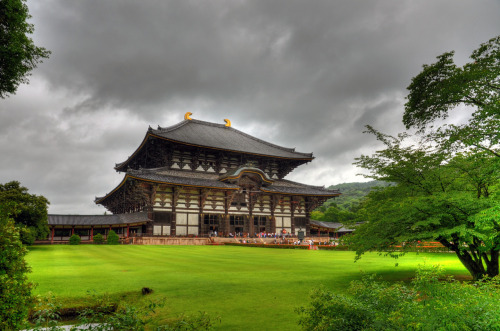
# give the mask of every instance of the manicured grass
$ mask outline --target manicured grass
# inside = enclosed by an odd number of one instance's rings
[[[308,303],[310,289],[321,285],[341,293],[348,285],[350,281],[361,277],[361,272],[376,273],[388,280],[406,280],[412,277],[418,264],[441,264],[448,274],[463,277],[469,275],[454,254],[443,253],[419,254],[412,253],[396,260],[376,254],[368,254],[354,264],[354,252],[291,250],[225,246],[99,246],[93,245],[65,246],[31,246],[27,259],[33,271],[29,278],[38,284],[36,293],[42,295],[52,292],[59,299],[74,302],[86,296],[89,290],[98,294],[125,295],[125,300],[136,301],[138,296],[129,292],[139,293],[142,287],[152,288],[155,292],[147,298],[167,297],[167,305],[160,313],[167,318],[185,313],[189,315],[202,311],[222,318],[217,330],[298,330],[295,308]]]

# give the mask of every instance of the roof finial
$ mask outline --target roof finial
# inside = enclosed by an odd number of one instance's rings
[[[192,118],[190,116],[193,114],[190,112],[186,112],[184,118],[186,120],[192,120]]]
[[[226,122],[225,126],[227,127],[231,127],[231,121],[228,119],[224,119],[225,123]]]

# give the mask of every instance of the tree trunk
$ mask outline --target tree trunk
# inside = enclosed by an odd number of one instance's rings
[[[474,280],[478,280],[483,278],[486,274],[486,270],[484,269],[484,265],[482,264],[482,260],[474,261],[474,260],[468,251],[461,251],[457,245],[451,243],[445,238],[440,238],[436,239],[446,247],[455,252],[457,256],[461,262],[467,269],[472,276]],[[498,273],[498,253],[497,255],[496,261],[497,263],[497,275]],[[492,262],[494,261],[492,255]]]
[[[487,275],[490,277],[494,277],[498,275],[499,275],[499,251],[497,250],[493,250],[493,249],[489,252],[491,253],[490,257],[490,261],[487,264]]]
[[[485,275],[486,274],[482,261],[477,261],[479,262],[474,261],[470,255],[469,253],[470,252],[457,250],[455,252],[462,263],[467,269],[472,276],[473,280],[477,280],[482,279]]]

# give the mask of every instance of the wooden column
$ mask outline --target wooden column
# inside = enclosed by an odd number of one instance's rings
[[[253,203],[252,199],[253,199],[249,191],[248,194],[248,200],[247,207],[249,211],[248,220],[249,224],[248,225],[249,233],[249,237],[253,237],[255,234],[255,230],[253,216]]]
[[[53,244],[54,238],[54,234],[55,230],[54,226],[52,226],[51,231],[51,244]]]
[[[94,226],[91,226],[90,235],[90,239],[92,242],[93,238],[93,234]]]
[[[172,211],[171,230],[171,236],[176,236],[176,207],[177,203],[180,193],[180,188],[178,188],[174,186],[172,189]]]
[[[128,223],[127,226],[127,232],[126,237],[129,238],[130,234],[130,227]]]
[[[75,229],[73,225],[71,235],[74,235],[74,231]]]

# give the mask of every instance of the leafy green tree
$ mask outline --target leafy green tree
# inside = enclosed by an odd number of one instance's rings
[[[27,317],[30,308],[33,304],[33,298],[31,292],[33,288],[33,284],[29,282],[26,275],[30,270],[24,258],[27,252],[26,248],[22,244],[19,238],[19,229],[15,227],[14,222],[9,216],[11,211],[15,209],[15,205],[12,202],[0,203],[0,307],[0,330],[17,330],[22,328]]]
[[[4,98],[9,94],[14,94],[20,84],[28,82],[27,76],[29,76],[31,71],[45,58],[49,58],[50,52],[44,48],[35,46],[32,39],[27,36],[34,33],[34,25],[27,22],[30,16],[25,0],[0,0],[0,98]]]
[[[454,52],[447,52],[437,57],[438,61],[430,65],[424,65],[421,73],[414,77],[408,88],[409,92],[405,106],[403,121],[407,128],[417,128],[423,131],[431,127],[437,119],[442,119],[448,117],[450,111],[464,108],[472,113],[468,123],[461,125],[448,125],[441,128],[434,134],[434,139],[441,139],[443,143],[472,147],[489,152],[499,158],[498,146],[500,139],[500,35],[483,44],[470,55],[472,61],[459,68],[453,61]]]
[[[343,210],[339,208],[336,204],[331,204],[327,206],[322,206],[316,210],[311,213],[311,218],[319,221],[326,222],[335,222],[342,223],[347,222],[355,218],[355,213],[347,210]]]
[[[20,183],[16,181],[12,181],[5,184],[0,184],[0,205],[7,205],[8,202],[13,202],[15,207],[10,213],[16,224],[21,230],[21,238],[25,244],[32,244],[34,238],[39,239],[43,239],[47,238],[49,231],[47,220],[48,219],[47,212],[48,201],[45,197],[29,194],[27,188],[20,185]]]
[[[406,143],[408,135],[402,134],[397,137],[388,136],[368,127],[368,131],[376,135],[377,139],[385,144],[386,149],[378,151],[371,156],[360,156],[355,164],[372,172],[369,177],[397,184],[394,186],[371,192],[358,213],[358,220],[365,221],[349,240],[349,244],[357,251],[358,257],[368,250],[387,251],[391,252],[403,242],[408,246],[422,240],[436,240],[453,251],[476,280],[486,275],[493,277],[499,274],[500,228],[500,217],[487,214],[480,217],[485,210],[495,211],[499,202],[495,195],[500,181],[500,160],[487,152],[458,154],[437,149],[424,140],[417,146]]]

